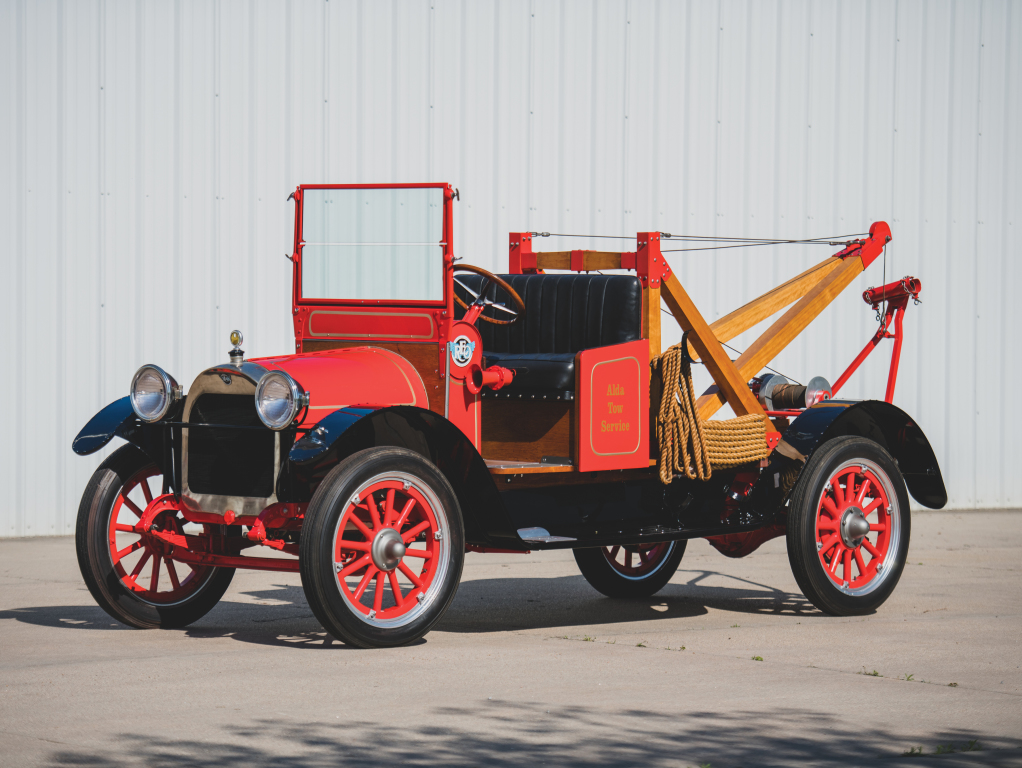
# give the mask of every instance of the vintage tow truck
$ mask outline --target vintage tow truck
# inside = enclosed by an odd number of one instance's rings
[[[664,257],[666,233],[639,232],[630,252],[535,252],[532,232],[510,233],[508,274],[498,276],[455,259],[452,190],[448,184],[302,185],[294,193],[293,354],[246,360],[239,331],[232,334],[229,360],[201,372],[186,391],[156,364],[140,367],[126,396],[100,411],[73,441],[76,454],[100,451],[115,435],[127,441],[100,465],[83,493],[77,525],[77,552],[83,578],[98,604],[119,621],[139,628],[180,627],[200,619],[220,600],[238,567],[299,572],[309,604],[328,633],[361,647],[397,646],[420,638],[441,619],[456,593],[466,552],[520,552],[571,547],[583,576],[605,596],[646,598],[664,587],[678,568],[688,539],[702,537],[730,557],[742,557],[773,536],[785,535],[794,576],[807,598],[825,614],[846,615],[873,612],[892,593],[905,563],[910,534],[909,491],[922,506],[942,508],[947,496],[934,452],[916,422],[892,404],[906,303],[919,295],[920,281],[910,277],[866,292],[865,299],[877,312],[881,327],[833,388],[820,378],[803,387],[762,372],[765,366],[880,254],[891,237],[886,223],[874,223],[868,235],[842,243],[840,252],[709,325]],[[727,403],[737,415],[763,419],[763,458],[694,479],[688,471],[658,473],[657,409],[675,391],[650,366],[661,356],[661,299],[686,333],[685,354],[705,365],[717,385],[697,400],[701,424]],[[886,400],[854,402],[831,398],[882,338],[895,339]],[[734,361],[722,345],[785,307],[790,308]]]

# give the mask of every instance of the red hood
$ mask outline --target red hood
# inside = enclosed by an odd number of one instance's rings
[[[428,399],[425,387],[419,374],[409,362],[395,352],[377,347],[359,347],[286,356],[250,359],[270,370],[284,370],[310,394],[310,416],[320,418],[337,409],[349,406],[380,406],[411,405],[428,409]]]

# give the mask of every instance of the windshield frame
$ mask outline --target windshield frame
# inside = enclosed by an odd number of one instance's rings
[[[449,183],[400,183],[394,184],[300,184],[295,193],[295,220],[292,262],[294,266],[293,295],[293,304],[296,309],[301,306],[420,307],[447,309],[449,317],[453,311],[450,275],[453,262],[453,189]],[[442,300],[304,298],[302,293],[303,208],[305,190],[334,190],[402,189],[443,189],[442,257],[443,263],[443,296]]]

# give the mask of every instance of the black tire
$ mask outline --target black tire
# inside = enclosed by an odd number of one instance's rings
[[[908,554],[911,526],[908,496],[904,480],[894,460],[886,450],[874,441],[859,437],[839,437],[825,443],[810,458],[792,494],[787,525],[787,550],[793,574],[804,595],[822,612],[837,616],[871,614],[887,600],[899,581]],[[890,504],[885,521],[882,502],[865,517],[877,517],[876,524],[885,526],[886,533],[871,531],[864,536],[870,546],[884,556],[876,557],[868,553],[866,544],[856,544],[855,531],[848,532],[847,523],[862,507],[869,508],[873,502],[858,504],[852,499],[835,505],[831,482],[836,473],[851,471],[853,481],[871,478],[871,489],[878,480]],[[852,561],[851,573],[843,556],[844,550],[854,557],[857,551],[866,571]],[[822,510],[825,492],[837,512],[825,518]],[[834,536],[839,537],[832,550],[823,548]],[[835,576],[828,575],[827,552]],[[823,524],[833,527],[828,534],[820,529]],[[838,483],[838,493],[847,494],[847,481],[843,491]],[[872,491],[875,502],[880,491]]]
[[[623,567],[616,562],[617,547],[586,548],[573,550],[575,559],[582,574],[589,584],[606,596],[617,598],[644,598],[652,596],[663,588],[677,571],[687,545],[685,540],[660,543],[659,545],[668,548],[660,554],[647,572],[628,575]]]
[[[330,471],[315,493],[306,512],[300,543],[300,567],[303,587],[310,607],[326,630],[344,643],[363,648],[400,646],[419,640],[441,619],[456,594],[463,566],[465,545],[463,522],[456,495],[446,478],[433,464],[419,454],[403,448],[379,447],[356,452]],[[367,489],[394,482],[407,482],[403,494],[417,493],[429,506],[436,524],[432,537],[425,532],[407,546],[423,540],[436,556],[435,571],[423,589],[406,591],[403,597],[410,602],[413,591],[417,598],[415,606],[401,608],[391,591],[391,605],[378,616],[360,601],[369,596],[369,588],[357,599],[335,567],[335,546],[350,540],[350,518],[359,503],[370,497],[385,499],[384,491],[364,493]],[[351,578],[377,579],[375,574],[403,573],[400,565],[381,570],[371,558],[364,568],[353,571]],[[355,543],[375,542],[386,527],[383,517],[376,526],[370,521],[372,537]],[[414,562],[410,556],[398,556],[398,562],[408,567]],[[425,521],[422,503],[411,508]],[[348,566],[367,556],[353,556]],[[389,619],[382,617],[402,611],[406,612]],[[344,532],[339,530],[342,519],[346,520]],[[373,595],[380,582],[375,581]]]
[[[116,501],[126,483],[141,472],[155,468],[152,461],[135,446],[125,445],[113,453],[93,474],[81,500],[76,527],[76,551],[81,572],[88,589],[100,607],[117,620],[135,628],[179,628],[191,624],[209,612],[219,601],[230,584],[234,574],[234,568],[201,568],[195,571],[180,599],[164,603],[149,601],[126,586],[114,565],[109,541],[110,519]]]

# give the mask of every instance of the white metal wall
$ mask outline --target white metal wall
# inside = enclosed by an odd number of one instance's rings
[[[0,313],[4,438],[0,443],[0,537],[72,533],[79,496],[100,457],[78,458],[69,451],[72,437],[98,408],[125,394],[131,373],[143,362],[158,362],[187,384],[201,368],[225,359],[230,328],[242,328],[251,356],[292,349],[289,303],[291,205],[284,200],[298,182],[448,181],[459,187],[456,252],[481,266],[503,270],[509,229],[615,235],[650,229],[693,234],[804,237],[863,232],[874,219],[887,219],[895,234],[885,263],[887,279],[913,273],[922,279],[924,304],[908,310],[906,347],[896,401],[918,420],[935,445],[954,507],[1018,506],[1022,500],[1013,394],[1020,380],[1019,188],[1022,87],[1022,3],[1009,1],[713,2],[594,0],[300,0],[262,1],[0,0]],[[672,254],[672,263],[707,316],[716,317],[825,256],[826,249],[799,247]],[[798,379],[820,373],[833,381],[874,330],[875,321],[857,292],[884,279],[880,260],[774,366]],[[883,396],[886,349],[849,383],[848,396]]]

